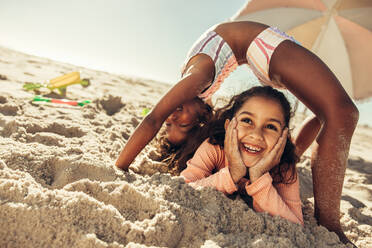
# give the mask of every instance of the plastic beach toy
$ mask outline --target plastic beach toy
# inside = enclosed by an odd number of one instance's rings
[[[65,96],[66,94],[66,87],[75,84],[80,84],[84,87],[86,87],[90,85],[90,83],[89,79],[80,79],[80,73],[78,72],[72,72],[52,79],[47,81],[46,83],[34,83],[26,82],[22,87],[26,90],[37,90],[40,88],[47,88],[52,91],[56,89],[60,95]]]
[[[146,116],[150,111],[150,109],[148,108],[144,108],[141,113],[142,116]]]
[[[60,99],[48,98],[37,95],[37,96],[34,97],[32,101],[35,102],[47,102],[63,104],[67,104],[73,106],[83,106],[88,104],[92,102],[89,100],[80,101],[76,101],[65,99]]]

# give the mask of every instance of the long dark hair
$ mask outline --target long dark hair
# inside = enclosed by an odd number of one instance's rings
[[[207,128],[207,124],[211,121],[213,114],[212,108],[207,104],[203,102],[200,98],[196,97],[195,100],[200,107],[200,111],[197,112],[197,124],[191,128],[188,132],[188,138],[182,143],[178,145],[173,144],[165,137],[164,133],[161,134],[158,143],[157,141],[158,158],[155,160],[161,161],[167,164],[168,168],[168,172],[173,175],[179,175],[186,167],[186,162],[191,159],[197,149],[201,144],[208,136]]]
[[[285,123],[285,127],[289,127],[289,123],[292,115],[290,104],[283,93],[269,86],[257,86],[251,88],[232,98],[227,105],[217,110],[213,118],[208,126],[208,130],[209,142],[214,145],[219,145],[223,150],[225,135],[225,129],[224,125],[226,119],[231,120],[237,112],[247,100],[255,96],[262,97],[273,100],[279,103],[283,110]],[[295,166],[299,159],[295,152],[295,147],[291,140],[289,132],[288,135],[284,151],[280,160],[280,163],[271,169],[270,173],[273,178],[273,183],[293,183],[296,179],[296,173]],[[290,171],[290,177],[286,176],[288,171]]]

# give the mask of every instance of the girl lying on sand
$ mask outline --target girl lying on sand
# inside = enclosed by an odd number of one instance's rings
[[[272,215],[278,215],[295,223],[303,224],[299,187],[299,183],[295,166],[298,161],[298,157],[295,153],[295,147],[290,138],[288,130],[291,113],[291,107],[285,96],[280,92],[267,85],[266,87],[254,87],[232,98],[228,105],[217,111],[215,117],[209,125],[209,138],[205,140],[197,150],[194,156],[187,163],[187,167],[181,174],[193,187],[202,186],[213,187],[226,194],[231,194],[237,191],[253,197],[253,208],[260,212],[267,212]]]

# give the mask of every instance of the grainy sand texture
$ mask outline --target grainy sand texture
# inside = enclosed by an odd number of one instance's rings
[[[343,247],[335,234],[316,224],[313,214],[312,184],[309,151],[304,155],[299,166],[305,226],[301,227],[280,218],[254,212],[240,199],[231,200],[221,193],[211,189],[196,190],[190,187],[179,177],[173,177],[165,173],[165,164],[151,160],[154,145],[150,144],[137,158],[129,172],[120,171],[114,167],[114,162],[133,131],[143,117],[142,112],[144,108],[151,108],[170,86],[159,82],[116,75],[28,55],[0,47],[0,243],[0,247],[204,247]],[[372,247],[372,127],[358,126],[352,142],[342,199],[342,224],[346,233],[358,247]],[[76,84],[67,88],[67,98],[75,100],[92,100],[91,104],[81,107],[49,103],[34,103],[30,101],[33,94],[22,89],[23,82],[41,82],[72,71],[80,71],[82,77],[90,79],[91,85],[86,88]]]

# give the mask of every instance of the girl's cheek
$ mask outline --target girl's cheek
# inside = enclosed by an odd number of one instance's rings
[[[243,126],[242,126],[238,124],[236,128],[238,135],[238,137],[242,137],[243,135],[247,133],[246,127],[245,129]]]
[[[267,144],[270,148],[271,149],[277,142],[279,138],[279,136],[277,135],[267,133],[264,135],[264,139],[265,139]]]
[[[281,136],[277,136],[277,135],[273,137],[272,138],[272,142],[273,146],[272,144],[273,147],[278,141],[280,137]]]

